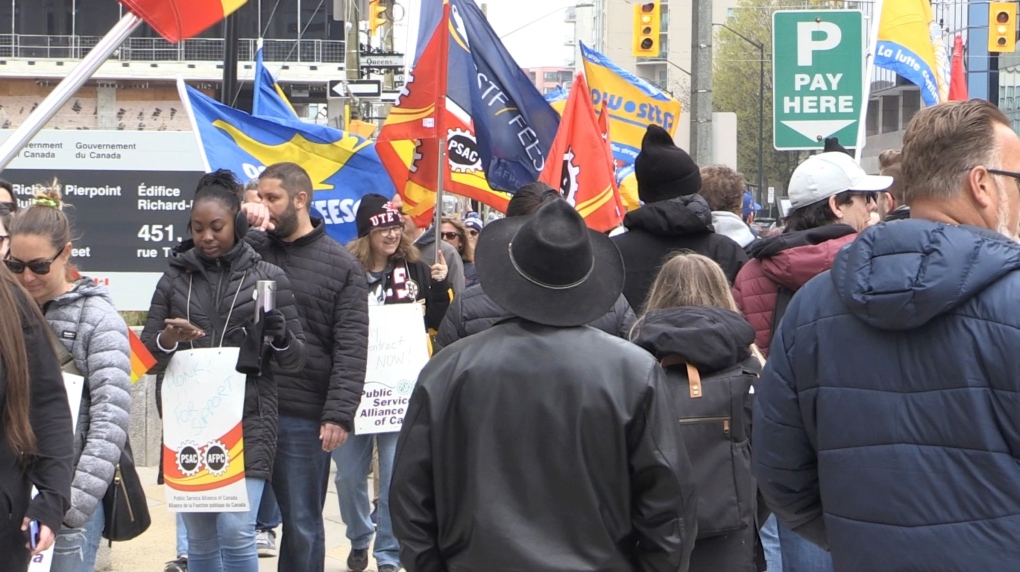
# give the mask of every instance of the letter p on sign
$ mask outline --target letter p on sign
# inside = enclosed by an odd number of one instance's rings
[[[797,44],[798,66],[813,66],[813,52],[831,50],[839,46],[842,39],[842,33],[840,28],[837,24],[830,22],[797,22]],[[824,36],[818,40],[814,39],[816,33]]]

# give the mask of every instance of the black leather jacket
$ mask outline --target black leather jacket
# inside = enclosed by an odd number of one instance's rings
[[[589,327],[555,328],[510,318],[437,354],[422,371],[409,405],[396,450],[390,498],[393,529],[401,547],[401,562],[409,572],[425,571],[532,570],[555,571],[686,571],[696,535],[695,500],[691,470],[662,370],[652,355],[632,344]]]

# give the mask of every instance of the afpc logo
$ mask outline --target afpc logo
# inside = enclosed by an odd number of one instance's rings
[[[225,475],[229,467],[229,454],[227,449],[223,443],[219,441],[212,441],[205,447],[204,457],[205,465],[210,475],[215,476],[220,476]]]
[[[676,119],[674,114],[655,104],[649,103],[638,103],[632,100],[627,100],[622,96],[603,91],[592,89],[591,94],[593,104],[596,109],[605,102],[608,110],[616,115],[615,119],[640,123],[645,125],[652,123],[659,125],[668,131],[672,132]],[[619,117],[620,111],[631,117]]]

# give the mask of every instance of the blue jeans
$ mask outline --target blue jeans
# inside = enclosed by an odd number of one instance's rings
[[[94,570],[97,552],[102,539],[102,534],[105,524],[103,504],[100,502],[91,517],[87,520],[82,528],[61,528],[56,537],[53,555],[52,572],[90,572]]]
[[[778,530],[777,519],[773,513],[764,523],[759,532],[767,566],[767,572],[784,572],[782,554]]]
[[[257,518],[256,530],[261,531],[273,530],[281,525],[282,521],[282,515],[272,486],[267,486],[264,490]]]
[[[323,451],[319,437],[321,425],[318,421],[283,415],[279,415],[277,451],[274,468],[273,487],[283,519],[282,537],[279,547],[278,568],[279,572],[323,572],[325,560],[325,535],[323,517],[329,474],[329,453]]]
[[[777,519],[779,537],[782,555],[783,568],[784,572],[833,572],[834,570],[830,553],[794,532],[781,521]]]
[[[188,553],[188,548],[187,529],[183,517],[183,513],[176,513],[175,521],[176,537],[176,553],[177,557],[186,556]]]
[[[251,509],[245,512],[182,513],[188,536],[188,564],[189,572],[258,572],[258,557],[255,544],[255,524],[258,507],[266,481],[262,479],[248,478],[246,482],[247,493]]]
[[[343,446],[333,451],[332,455],[337,467],[336,486],[342,518],[346,525],[346,534],[354,549],[367,549],[375,530],[371,521],[371,505],[366,482],[371,469],[373,443],[377,443],[379,456],[380,486],[378,513],[378,533],[374,547],[373,554],[379,566],[392,565],[399,567],[399,546],[393,534],[389,510],[389,492],[398,433],[386,433],[375,435],[350,435]]]

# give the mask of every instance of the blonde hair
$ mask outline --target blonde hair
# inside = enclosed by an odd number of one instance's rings
[[[365,269],[369,269],[372,265],[373,259],[371,250],[370,235],[366,235],[350,242],[347,246],[348,251],[360,262]],[[405,233],[401,232],[401,238],[397,250],[389,259],[403,259],[410,263],[417,262],[421,257],[419,249],[414,245],[412,241]]]
[[[66,205],[62,201],[59,183],[55,178],[49,186],[41,186],[35,191],[33,203],[29,207],[19,210],[12,218],[7,232],[11,235],[37,235],[45,237],[51,244],[53,248],[61,250],[72,240],[70,222],[63,210]]]
[[[700,306],[718,307],[738,312],[740,311],[731,292],[729,283],[721,267],[713,260],[705,256],[688,251],[684,251],[674,256],[664,263],[652,285],[643,313],[646,314],[654,310],[677,307]]]
[[[459,253],[464,261],[469,262],[474,262],[474,248],[468,240],[467,233],[467,228],[460,219],[452,217],[443,217],[441,222],[445,224],[450,224],[455,227],[456,231],[460,237],[461,241],[461,245]]]

